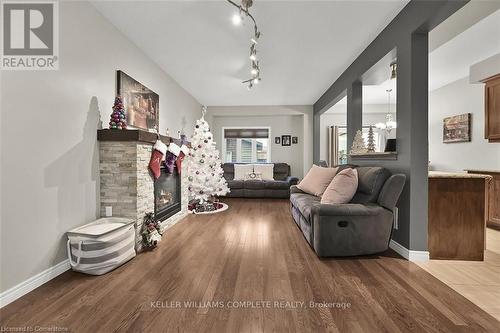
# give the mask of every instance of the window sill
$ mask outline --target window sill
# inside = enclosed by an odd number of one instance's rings
[[[353,159],[376,160],[397,160],[397,152],[373,152],[375,153],[354,154],[347,155]]]

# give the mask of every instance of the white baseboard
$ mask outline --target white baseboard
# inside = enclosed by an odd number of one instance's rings
[[[9,289],[5,291],[0,294],[0,308],[1,308],[16,300],[54,278],[70,269],[70,264],[68,259],[67,259],[45,270]]]
[[[428,261],[429,259],[429,252],[427,251],[420,251],[410,250],[398,243],[391,239],[389,247],[406,259],[410,261]]]

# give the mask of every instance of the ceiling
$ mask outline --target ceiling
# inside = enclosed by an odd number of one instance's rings
[[[473,25],[436,49],[430,53],[429,60],[429,90],[431,91],[468,76],[470,66],[494,55],[500,53],[500,10],[498,10]],[[465,5],[461,10],[466,11],[469,9]],[[431,37],[433,33],[431,30]]]
[[[261,65],[262,82],[250,91],[240,82],[249,77],[249,41],[252,31],[252,25],[234,26],[230,20],[236,9],[224,1],[93,1],[94,5],[101,13],[202,104],[211,105],[312,105],[409,1],[276,1],[256,0],[251,10],[262,33],[258,46]]]

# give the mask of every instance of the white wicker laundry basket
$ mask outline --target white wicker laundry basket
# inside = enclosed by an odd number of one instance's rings
[[[125,218],[110,217],[112,218],[102,218],[80,227],[78,227],[67,232],[68,239],[67,244],[68,257],[73,270],[93,275],[101,275],[107,273],[136,256],[135,247],[135,235],[134,220]]]

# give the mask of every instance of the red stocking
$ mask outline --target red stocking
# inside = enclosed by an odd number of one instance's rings
[[[149,168],[153,174],[154,178],[157,179],[160,177],[160,165],[165,156],[166,152],[166,148],[167,148],[165,144],[159,140],[158,139],[154,146],[149,164]]]

